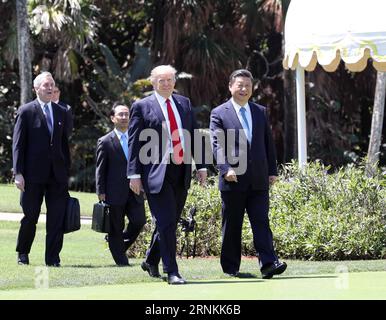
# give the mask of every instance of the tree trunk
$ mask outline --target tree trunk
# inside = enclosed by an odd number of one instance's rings
[[[283,104],[284,111],[284,162],[289,162],[293,159],[297,158],[297,135],[296,100],[296,87],[295,72],[291,70],[284,70],[283,82],[284,92],[284,106]],[[283,19],[285,20],[286,15],[290,1],[288,0],[282,0]],[[283,36],[282,49],[283,55],[284,57],[285,45],[284,38]]]
[[[284,151],[284,161],[289,162],[293,159],[297,158],[297,129],[296,106],[296,89],[295,72],[291,70],[284,70],[283,84],[284,90]]]
[[[30,37],[30,32],[28,23],[27,6],[27,0],[17,0],[16,3],[17,25],[18,48],[19,68],[20,86],[21,90],[20,97],[20,104],[24,104],[32,99],[32,73],[31,60]]]
[[[374,172],[376,168],[379,157],[380,148],[382,137],[382,133],[384,113],[385,100],[386,86],[386,72],[377,72],[377,76],[375,93],[373,113],[372,118],[371,133],[368,151],[366,169],[367,174],[371,176]]]

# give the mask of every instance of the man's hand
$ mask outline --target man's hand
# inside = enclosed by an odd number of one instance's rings
[[[130,179],[130,188],[135,194],[139,195],[142,190],[143,192],[143,188],[142,183],[140,178],[133,178],[135,179]]]
[[[106,197],[106,195],[104,194],[99,194],[98,197],[99,201],[105,201]]]
[[[277,176],[269,176],[269,183],[271,186],[276,182],[277,178]]]
[[[224,179],[229,182],[238,182],[236,173],[235,172],[233,169],[229,169],[227,173],[224,175]]]
[[[15,177],[15,184],[17,188],[23,192],[25,191],[25,182],[24,178],[22,174],[16,174]]]
[[[207,171],[205,170],[199,170],[201,171],[197,171],[197,178],[201,186],[205,186],[206,184],[207,175]]]

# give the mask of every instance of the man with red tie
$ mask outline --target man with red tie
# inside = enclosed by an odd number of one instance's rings
[[[176,258],[176,233],[177,223],[184,207],[191,179],[191,159],[194,154],[197,171],[197,177],[201,184],[205,183],[207,173],[202,161],[205,157],[201,152],[199,160],[194,149],[194,130],[196,126],[190,101],[187,97],[179,95],[173,93],[176,81],[176,71],[171,65],[162,65],[152,69],[150,77],[155,93],[134,103],[131,109],[131,119],[128,131],[129,140],[128,175],[130,182],[130,188],[138,195],[143,189],[147,196],[149,206],[155,223],[155,227],[145,261],[140,266],[153,277],[161,277],[157,266],[162,258],[163,271],[168,274],[167,280],[169,284],[185,284],[186,282],[179,273]]]

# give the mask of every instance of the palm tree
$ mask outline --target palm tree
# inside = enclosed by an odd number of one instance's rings
[[[372,118],[371,133],[369,145],[368,150],[367,158],[366,170],[369,175],[373,175],[375,169],[379,160],[379,155],[380,147],[382,139],[382,133],[384,113],[385,100],[386,88],[386,72],[377,72],[377,76],[375,93],[373,113]]]
[[[75,79],[79,76],[79,57],[81,57],[87,44],[92,43],[95,38],[98,25],[96,18],[98,10],[93,4],[92,0],[56,0],[48,2],[41,0],[29,0],[30,22],[34,36],[38,36],[44,47],[39,48],[35,48],[40,57],[40,69],[52,69],[57,80],[69,81]]]
[[[21,93],[20,94],[20,103],[24,104],[32,99],[32,77],[31,60],[30,37],[30,33],[28,24],[27,7],[27,0],[17,0],[16,3],[17,29],[19,68]]]
[[[219,93],[226,91],[228,76],[232,70],[245,64],[243,37],[239,30],[233,27],[233,16],[224,16],[224,12],[232,14],[232,2],[217,1],[213,0],[208,1],[198,0],[182,0],[180,1],[155,1],[154,7],[157,12],[152,23],[153,35],[152,39],[153,51],[153,59],[155,63],[167,63],[174,64],[178,70],[188,74],[184,79],[178,83],[178,89],[191,97],[194,105],[206,105],[211,107],[220,101]]]

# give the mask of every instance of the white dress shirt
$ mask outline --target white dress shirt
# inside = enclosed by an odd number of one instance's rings
[[[170,123],[167,108],[166,99],[160,95],[155,91],[155,95],[166,121],[167,126],[169,135],[168,147],[169,153],[173,153],[173,146],[172,142],[171,137]],[[173,110],[177,125],[182,148],[184,152],[185,151],[184,138],[182,124],[181,118],[172,96],[171,95],[168,99],[170,100],[172,109]]]

